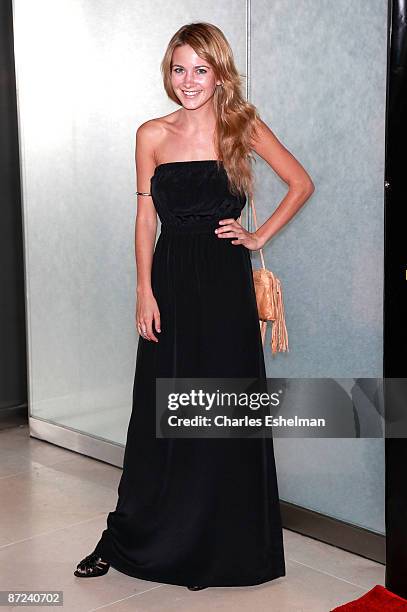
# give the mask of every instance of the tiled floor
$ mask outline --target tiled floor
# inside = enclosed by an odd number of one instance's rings
[[[211,588],[193,593],[182,587],[154,583],[131,578],[111,568],[105,576],[91,579],[77,578],[72,574],[79,560],[91,552],[106,524],[106,514],[115,507],[121,470],[103,463],[29,437],[27,425],[0,431],[0,497],[1,501],[0,532],[0,590],[63,590],[65,612],[82,612],[101,609],[109,612],[148,611],[205,612],[212,609],[254,612],[328,612],[334,607],[360,596],[377,584],[384,584],[384,566],[292,532],[284,530],[287,576],[258,586],[233,588]],[[2,606],[2,610],[16,610],[21,608]],[[35,606],[36,611],[46,609]]]

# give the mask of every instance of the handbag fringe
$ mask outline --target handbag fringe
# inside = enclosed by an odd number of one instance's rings
[[[275,282],[270,291],[272,301],[273,299],[275,316],[274,318],[261,319],[259,320],[262,342],[264,347],[267,327],[267,323],[269,320],[272,326],[271,335],[271,349],[273,354],[280,352],[289,352],[288,335],[285,319],[285,312],[282,288],[279,279],[275,278]]]

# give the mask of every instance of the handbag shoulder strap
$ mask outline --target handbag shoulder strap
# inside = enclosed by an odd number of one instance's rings
[[[251,196],[250,201],[250,202],[253,214],[254,222],[256,230],[257,232],[258,227],[256,211],[254,203],[254,200]],[[265,263],[263,252],[263,249],[261,248],[259,249],[262,263],[262,267],[265,269],[266,268]]]

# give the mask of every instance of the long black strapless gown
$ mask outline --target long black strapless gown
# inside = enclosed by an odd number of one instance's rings
[[[116,569],[128,575],[146,580],[185,586],[248,586],[262,583],[285,575],[285,565],[279,500],[272,438],[157,438],[155,431],[155,377],[266,377],[249,250],[242,245],[232,245],[230,238],[219,238],[214,232],[219,219],[238,218],[246,202],[246,198],[232,195],[228,188],[226,170],[214,160],[163,163],[157,167],[151,180],[151,192],[162,226],[154,253],[152,268],[152,287],[161,315],[161,330],[158,343],[139,337],[133,392],[133,408],[128,428],[123,470],[118,490],[117,508],[108,514],[107,525],[95,550]]]

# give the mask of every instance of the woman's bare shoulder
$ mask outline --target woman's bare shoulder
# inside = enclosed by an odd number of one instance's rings
[[[157,159],[157,153],[163,146],[169,136],[170,136],[174,129],[174,125],[179,111],[174,112],[164,116],[147,120],[138,127],[136,134],[136,139],[137,147],[150,151],[154,159]]]
[[[149,133],[156,133],[168,129],[176,120],[178,116],[179,110],[178,110],[168,114],[160,117],[154,118],[148,120],[143,123],[138,127],[137,132]]]

